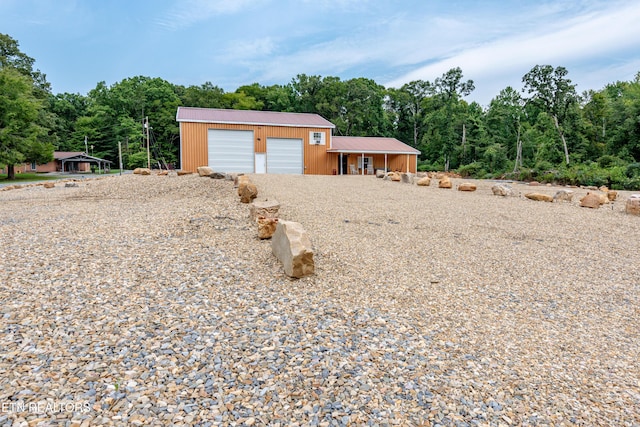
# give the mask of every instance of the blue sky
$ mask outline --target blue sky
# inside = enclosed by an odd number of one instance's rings
[[[102,80],[111,85],[125,78],[139,75],[162,78],[174,84],[199,85],[209,81],[231,93],[244,84],[287,84],[298,74],[337,76],[344,80],[355,77],[370,78],[387,87],[398,87],[410,81],[419,79],[432,81],[453,67],[461,67],[465,79],[474,79],[476,90],[466,99],[486,105],[507,85],[520,89],[522,76],[538,63],[566,67],[579,92],[590,89],[599,90],[609,83],[632,80],[640,70],[640,3],[636,0],[512,1],[396,0],[0,0],[0,31],[19,41],[21,51],[36,59],[36,67],[46,74],[54,93],[67,92],[86,94]]]

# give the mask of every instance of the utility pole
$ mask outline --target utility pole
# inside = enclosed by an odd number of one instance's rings
[[[85,150],[85,154],[88,155],[88,148],[87,137],[86,134],[84,138]]]
[[[150,169],[150,151],[149,132],[149,122],[148,117],[149,116],[145,117],[146,139],[147,139],[146,144],[147,142],[147,157],[148,159],[147,168]]]
[[[122,146],[121,141],[118,141],[119,157],[119,163],[120,175],[122,175],[123,162],[122,161]]]

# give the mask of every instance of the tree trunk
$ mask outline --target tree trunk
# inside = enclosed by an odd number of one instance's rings
[[[562,141],[565,155],[566,164],[568,165],[570,162],[568,149],[565,137],[559,125],[558,119],[556,115],[553,115],[554,121],[555,126],[559,134]]]
[[[462,137],[462,161],[465,162],[466,162],[466,126],[463,122]]]
[[[520,126],[518,126],[517,135],[517,150],[513,173],[514,172],[518,171],[518,166],[522,167],[522,150],[521,131]]]
[[[15,178],[15,165],[7,165],[7,175],[8,175],[7,179],[10,180],[14,180]]]

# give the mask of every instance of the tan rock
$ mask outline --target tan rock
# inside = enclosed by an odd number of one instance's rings
[[[234,187],[239,187],[244,181],[244,183],[249,182],[249,176],[247,175],[236,175],[234,179]]]
[[[310,239],[300,223],[289,221],[278,221],[275,232],[273,235],[271,244],[273,253],[283,265],[285,273],[291,277],[300,278],[314,273],[314,267],[313,252]]]
[[[133,170],[133,174],[146,175],[150,175],[151,173],[150,169],[146,168],[136,168]]]
[[[177,175],[180,176],[189,175],[193,173],[194,172],[189,171],[185,171],[179,170],[178,172],[177,170]]]
[[[277,218],[280,205],[277,200],[268,200],[260,201],[254,200],[251,204],[249,208],[249,216],[252,221],[256,221],[259,217],[270,218]]]
[[[537,201],[552,202],[553,202],[553,197],[549,195],[540,193],[529,193],[525,194],[526,198]]]
[[[492,191],[494,195],[502,196],[504,197],[509,196],[513,196],[514,192],[511,186],[507,184],[496,184],[492,186]]]
[[[527,185],[532,186],[540,186],[540,183],[536,181],[532,181]]]
[[[249,203],[257,197],[258,191],[256,185],[250,182],[242,185],[238,188],[238,192],[242,203]]]
[[[197,173],[198,173],[200,177],[207,176],[211,175],[213,173],[213,169],[211,167],[207,166],[201,166],[197,168]]]
[[[278,221],[278,218],[269,217],[269,218],[261,216],[257,218],[258,232],[258,237],[261,239],[268,239],[272,237],[275,232]]]
[[[610,190],[606,193],[608,200],[612,202],[616,200],[618,195],[618,192],[614,190]]]
[[[439,188],[443,188],[448,189],[452,188],[452,183],[449,177],[443,174],[439,181],[438,186]]]
[[[405,173],[401,173],[401,182],[411,184],[413,184],[414,180],[414,174],[412,173],[407,172]]]
[[[158,176],[167,176],[169,175],[169,171],[167,170],[162,170],[157,173]]]
[[[566,190],[562,189],[564,190],[558,190],[554,196],[553,195],[553,200],[556,201],[564,201],[571,202],[574,194],[575,193],[571,190]]]
[[[632,194],[626,202],[625,207],[625,212],[628,214],[636,215],[640,216],[640,194]]]
[[[475,184],[466,182],[467,183],[463,183],[458,186],[458,191],[466,191],[471,192],[476,191],[477,187]]]
[[[580,206],[582,207],[586,207],[595,209],[599,208],[602,203],[601,202],[601,196],[595,193],[588,192],[584,197],[580,199]]]
[[[419,186],[430,186],[431,182],[431,179],[427,176],[426,176],[419,179],[416,184]]]
[[[45,182],[43,185],[43,187],[48,189],[49,188],[53,188],[55,187],[55,183],[53,182]]]
[[[395,172],[390,172],[389,174],[390,180],[396,182],[400,182],[401,180],[401,176],[399,173]]]

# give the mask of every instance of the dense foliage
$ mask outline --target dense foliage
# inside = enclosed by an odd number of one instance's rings
[[[149,118],[152,153],[155,165],[179,164],[179,133],[175,115],[178,106],[318,113],[336,125],[335,135],[394,137],[422,151],[419,168],[423,170],[455,170],[464,176],[483,178],[503,178],[587,185],[605,185],[620,189],[640,189],[640,72],[633,81],[611,83],[601,90],[578,94],[564,67],[537,65],[522,78],[523,91],[506,87],[485,107],[464,100],[475,88],[473,80],[464,80],[461,68],[452,69],[433,81],[413,81],[399,88],[386,88],[367,78],[344,79],[299,74],[286,85],[263,86],[257,83],[240,87],[234,92],[226,92],[211,82],[187,87],[173,84],[162,79],[140,76],[125,79],[110,86],[101,81],[87,94],[52,94],[43,74],[32,69],[33,60],[18,51],[16,41],[0,33],[0,84],[9,85],[24,94],[20,101],[0,100],[0,145],[9,147],[12,157],[0,154],[0,163],[8,164],[23,161],[44,161],[43,149],[85,151],[85,139],[92,148],[90,154],[117,162],[118,142],[122,142],[125,168],[146,165],[145,117]],[[24,107],[22,123],[9,125],[2,112],[17,105]]]

